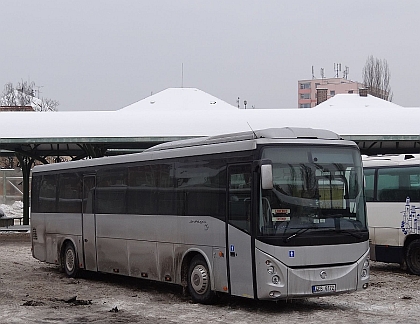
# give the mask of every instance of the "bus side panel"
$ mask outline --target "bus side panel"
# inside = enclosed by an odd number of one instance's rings
[[[218,247],[225,251],[224,222],[209,216],[186,216],[156,215],[140,215],[96,214],[98,271],[111,272],[163,281],[168,280],[181,284],[180,276],[181,272],[182,256],[192,246],[200,246],[199,252],[205,255],[210,261],[209,267],[212,268],[212,247]],[[222,274],[217,274],[220,287],[225,287],[227,282],[225,253],[217,267],[221,268]]]
[[[160,241],[157,245],[158,266],[159,276],[159,281],[166,281],[170,282],[174,281],[175,277],[174,266],[174,243],[161,243]]]
[[[44,214],[45,229],[45,233],[44,237],[46,246],[46,262],[58,264],[60,263],[60,253],[63,242],[67,239],[70,239],[74,244],[80,260],[82,260],[81,249],[81,231],[82,227],[80,214],[65,214],[63,213],[59,214],[51,213],[49,214]]]
[[[31,230],[32,250],[32,256],[40,261],[46,262],[46,250],[45,227],[45,214],[33,213],[31,215]]]
[[[403,259],[403,248],[406,237],[401,229],[401,223],[403,219],[403,212],[405,208],[405,202],[367,202],[367,210],[369,230],[371,246],[371,259],[375,261],[395,263],[402,263]]]
[[[128,259],[127,254],[127,241],[124,239],[116,238],[98,237],[97,242],[98,271],[104,272],[113,273],[124,275],[129,275]]]
[[[143,241],[131,240],[127,242],[129,266],[129,275],[135,277],[142,277],[153,280],[159,280],[159,274],[157,264],[156,249],[157,251],[157,243],[153,242]]]
[[[212,264],[213,271],[213,286],[212,288],[216,291],[227,292],[228,283],[227,278],[227,272],[226,253],[226,249],[222,248],[215,247],[213,250],[213,266]]]
[[[366,207],[367,207],[368,223],[369,227],[376,228],[378,227],[399,229],[402,234],[401,227],[401,223],[403,219],[403,212],[405,208],[405,201],[400,202],[367,202]]]

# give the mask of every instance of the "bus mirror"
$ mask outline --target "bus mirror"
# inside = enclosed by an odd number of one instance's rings
[[[270,164],[264,164],[262,165],[261,166],[261,179],[262,189],[272,189],[273,187],[273,180],[272,165]]]

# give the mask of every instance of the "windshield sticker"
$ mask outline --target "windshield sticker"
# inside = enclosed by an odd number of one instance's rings
[[[290,209],[272,209],[272,221],[275,222],[279,222],[290,221],[290,216],[286,216],[291,213]]]
[[[403,219],[401,223],[401,229],[402,231],[405,235],[410,234],[419,234],[418,220],[420,216],[420,214],[417,214],[416,210],[420,209],[420,207],[416,207],[415,205],[410,204],[410,199],[408,196],[406,199],[405,209],[402,213],[403,215]]]
[[[284,216],[273,216],[272,219],[273,222],[279,222],[290,221],[290,217]]]
[[[290,209],[272,209],[272,213],[273,215],[284,214],[290,214]]]

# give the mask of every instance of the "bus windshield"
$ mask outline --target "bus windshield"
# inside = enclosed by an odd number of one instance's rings
[[[269,190],[261,190],[258,226],[259,236],[277,236],[287,242],[302,234],[327,232],[342,233],[358,236],[357,232],[367,230],[363,189],[363,172],[360,158],[356,149],[346,148],[312,147],[296,147],[284,148],[266,147],[262,153],[262,158],[271,160],[273,169],[273,188]]]

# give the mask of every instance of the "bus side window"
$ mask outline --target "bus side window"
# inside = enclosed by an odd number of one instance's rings
[[[233,225],[247,232],[250,232],[251,201],[251,169],[250,165],[242,165],[238,166],[229,167],[229,222]]]
[[[375,172],[375,169],[366,169],[364,170],[365,186],[365,191],[366,201],[373,201],[375,200],[374,193]]]

